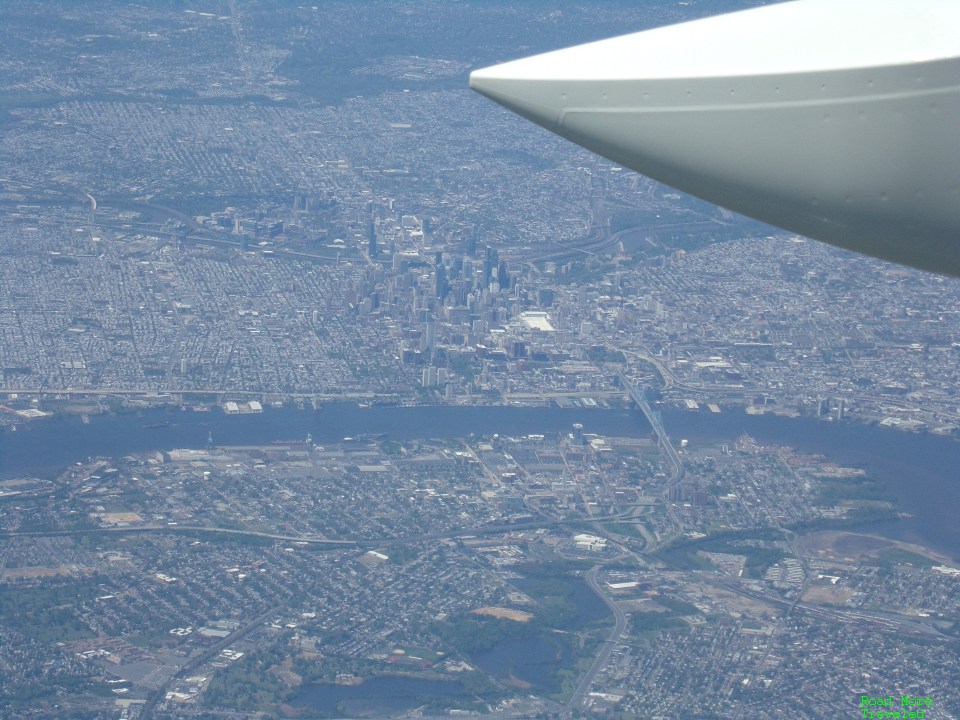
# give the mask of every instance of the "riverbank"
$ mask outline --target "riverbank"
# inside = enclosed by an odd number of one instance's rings
[[[645,437],[651,430],[640,412],[621,409],[496,406],[419,406],[363,405],[351,402],[322,405],[319,409],[289,406],[264,408],[263,412],[229,415],[218,409],[202,412],[178,408],[155,408],[131,413],[84,416],[59,416],[0,432],[0,478],[29,473],[50,478],[67,465],[95,456],[122,457],[134,453],[181,448],[199,449],[213,445],[265,445],[275,442],[304,442],[309,434],[313,444],[338,443],[346,437],[377,436],[397,440],[428,438],[453,439],[478,435],[520,435],[570,432],[574,424],[582,424],[585,432],[610,436]]]
[[[0,479],[29,475],[53,477],[66,466],[95,456],[120,457],[141,452],[220,445],[264,445],[276,441],[305,441],[308,434],[314,444],[337,443],[347,436],[380,435],[397,440],[428,438],[454,439],[474,435],[520,435],[570,432],[575,423],[583,425],[583,432],[607,436],[648,437],[652,429],[639,411],[622,409],[482,406],[361,406],[354,402],[323,405],[320,409],[270,406],[257,414],[227,415],[217,409],[207,412],[158,407],[124,415],[105,414],[83,417],[56,417],[20,426],[16,432],[0,431]],[[840,465],[863,468],[867,474],[885,484],[903,518],[862,530],[895,541],[915,544],[952,558],[960,558],[960,526],[955,521],[956,508],[960,507],[960,487],[955,470],[960,464],[960,443],[949,437],[910,433],[874,426],[821,421],[814,418],[748,414],[740,411],[694,412],[665,408],[662,412],[663,423],[674,446],[686,439],[692,446],[729,442],[746,433],[762,443],[788,446],[803,452],[819,454]]]

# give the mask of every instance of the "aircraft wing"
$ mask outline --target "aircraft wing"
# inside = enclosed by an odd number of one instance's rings
[[[469,86],[519,114],[572,141],[629,168],[719,205],[807,236],[884,259],[960,277],[960,1],[947,0],[796,0],[664,27],[530,57],[472,72]]]

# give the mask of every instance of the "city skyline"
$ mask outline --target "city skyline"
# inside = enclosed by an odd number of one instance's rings
[[[931,718],[960,718],[958,557],[953,534],[923,528],[949,512],[952,449],[959,431],[960,282],[898,267],[763,226],[662,186],[525,123],[467,89],[469,70],[560,46],[762,3],[712,0],[684,3],[321,3],[298,6],[260,0],[77,4],[13,1],[0,13],[0,450],[0,709],[13,717],[108,719],[303,717],[862,717],[861,698],[916,697]]]

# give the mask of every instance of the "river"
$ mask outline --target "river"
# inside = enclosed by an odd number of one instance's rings
[[[466,437],[470,435],[551,433],[568,432],[574,423],[583,423],[585,432],[614,436],[646,436],[650,427],[639,411],[582,408],[417,406],[360,408],[354,403],[330,404],[317,411],[288,407],[264,410],[263,414],[228,416],[217,409],[204,413],[175,409],[156,409],[137,414],[92,416],[87,425],[76,417],[60,417],[21,425],[16,432],[0,431],[0,478],[30,473],[50,478],[67,465],[96,455],[116,457],[152,450],[205,447],[209,435],[219,445],[266,444],[276,440],[304,439],[309,432],[314,442],[322,444],[365,433],[386,433],[393,439]],[[801,451],[819,453],[838,463],[864,468],[871,476],[884,482],[901,509],[914,517],[870,526],[870,532],[894,539],[921,544],[960,560],[960,483],[956,469],[960,467],[960,443],[947,437],[899,432],[879,427],[768,415],[751,416],[735,409],[717,414],[664,410],[664,426],[675,444],[686,438],[693,444],[730,442],[745,432],[763,443],[787,445]]]
[[[202,413],[177,409],[154,409],[135,414],[91,416],[87,425],[78,417],[59,417],[20,425],[16,432],[0,431],[0,477],[27,472],[47,477],[69,464],[95,456],[121,457],[132,453],[179,448],[204,448],[211,436],[216,445],[254,445],[286,440],[304,440],[309,433],[316,444],[336,442],[348,436],[385,433],[390,439],[449,438],[496,434],[539,434],[569,432],[575,422],[583,424],[585,432],[632,437],[647,435],[650,427],[640,412],[598,409],[487,406],[473,407],[441,406],[394,407],[388,406],[359,407],[356,403],[335,403],[315,410],[292,407],[268,408],[261,414],[226,415],[218,409]]]
[[[788,446],[803,452],[820,454],[838,464],[862,468],[872,477],[883,482],[898,504],[898,510],[913,516],[892,522],[869,524],[864,531],[891,539],[920,544],[960,561],[960,473],[960,442],[944,436],[909,433],[891,429],[846,422],[830,422],[807,418],[793,418],[771,415],[750,416],[738,410],[718,414],[669,410],[663,412],[663,420],[673,443],[687,438],[692,444],[732,440],[745,433],[762,443]]]

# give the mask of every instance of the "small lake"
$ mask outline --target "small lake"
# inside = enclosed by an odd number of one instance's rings
[[[330,716],[361,717],[380,717],[410,710],[423,704],[431,698],[453,698],[466,696],[466,691],[459,681],[435,681],[396,676],[380,676],[366,681],[359,685],[341,685],[317,683],[304,686],[296,698],[289,703],[294,708],[308,708]]]
[[[571,636],[546,631],[537,637],[507,639],[490,650],[474,653],[469,660],[489,674],[503,681],[517,681],[531,685],[539,692],[553,692],[557,690],[556,672],[571,665],[571,651],[568,641]],[[551,578],[546,582],[563,584],[568,592],[566,599],[576,610],[576,615],[560,629],[564,633],[575,632],[609,616],[610,610],[581,577]],[[525,578],[511,581],[520,591],[534,590],[542,581],[538,578]]]
[[[540,637],[505,640],[492,649],[476,653],[470,656],[470,661],[484,671],[501,681],[527,683],[539,692],[552,692],[555,688],[555,674],[560,668],[570,666],[571,656],[569,647],[558,639],[547,636]]]

